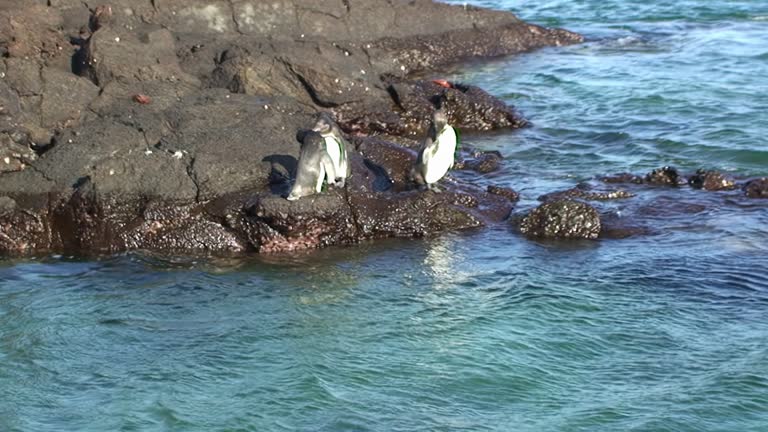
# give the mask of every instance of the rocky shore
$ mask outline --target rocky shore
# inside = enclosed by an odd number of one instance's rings
[[[571,32],[528,24],[509,13],[436,3],[428,0],[120,0],[86,2],[71,0],[15,1],[0,4],[0,208],[0,255],[19,255],[51,252],[108,253],[138,249],[173,253],[182,252],[210,253],[281,252],[358,242],[373,238],[430,236],[444,231],[473,228],[508,221],[518,194],[501,185],[483,189],[448,178],[445,193],[419,192],[408,182],[408,173],[433,108],[431,99],[445,92],[450,123],[467,132],[523,127],[527,122],[511,107],[474,86],[416,78],[468,59],[515,54],[543,47],[579,43],[583,37]],[[309,127],[316,112],[329,111],[356,147],[351,156],[353,174],[346,187],[292,202],[285,200],[299,152],[297,133]],[[643,230],[607,227],[612,218],[585,203],[593,198],[626,199],[632,192],[588,191],[583,187],[553,198],[524,218],[511,218],[529,236],[596,238],[609,232],[618,237]],[[456,167],[485,174],[502,164],[502,155],[464,150]],[[637,189],[669,179],[668,171],[641,177],[627,175],[605,181],[623,181]],[[703,172],[689,178],[691,186],[708,190],[725,184],[716,174]],[[768,197],[768,182],[763,179],[740,185],[748,196]]]

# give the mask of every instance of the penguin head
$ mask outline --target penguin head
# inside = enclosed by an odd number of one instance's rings
[[[432,116],[432,122],[438,132],[448,123],[447,115],[444,109],[441,107],[435,110]]]
[[[446,108],[448,98],[445,92],[443,92],[438,95],[432,97],[431,101],[435,107],[432,117],[432,122],[435,126],[438,131],[442,129],[448,122]]]
[[[333,120],[329,114],[325,112],[319,114],[316,122],[312,129],[312,130],[321,134],[327,134],[331,133],[334,124]]]

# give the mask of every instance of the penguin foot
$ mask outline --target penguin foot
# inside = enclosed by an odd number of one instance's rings
[[[344,188],[346,183],[344,178],[337,178],[335,182],[335,186],[340,188]]]

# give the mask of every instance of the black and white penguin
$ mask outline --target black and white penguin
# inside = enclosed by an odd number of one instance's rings
[[[454,157],[458,142],[458,135],[455,129],[447,123],[447,116],[442,106],[433,113],[430,127],[411,172],[411,177],[414,182],[421,187],[425,186],[430,190],[436,190],[435,185],[454,165]]]
[[[341,130],[328,113],[320,113],[317,121],[313,127],[312,130],[321,134],[325,141],[328,154],[333,162],[335,169],[337,186],[344,187],[346,179],[351,175],[351,168],[348,162],[347,151],[349,144],[342,134]]]
[[[327,152],[325,139],[318,133],[314,132],[308,132],[303,136],[296,173],[296,178],[287,199],[291,201],[321,192],[323,181],[327,179],[328,185],[335,185],[336,172],[334,164]]]

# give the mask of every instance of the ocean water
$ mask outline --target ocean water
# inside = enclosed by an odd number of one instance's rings
[[[768,201],[748,201],[728,192],[708,193],[686,189],[652,189],[640,198],[660,207],[704,203],[695,213],[650,212],[656,233],[617,240],[573,242],[533,242],[504,226],[413,241],[383,241],[289,256],[232,260],[159,257],[143,254],[84,259],[54,256],[29,260],[0,260],[0,431],[631,431],[768,431]],[[441,76],[476,84],[518,107],[534,124],[525,130],[465,137],[468,145],[505,154],[503,170],[473,181],[508,185],[522,192],[520,211],[535,205],[537,196],[601,174],[628,171],[641,173],[666,164],[683,169],[714,168],[742,177],[768,174],[768,3],[756,1],[544,1],[489,0],[470,3],[513,11],[531,22],[576,30],[587,36],[587,43],[463,66]]]

